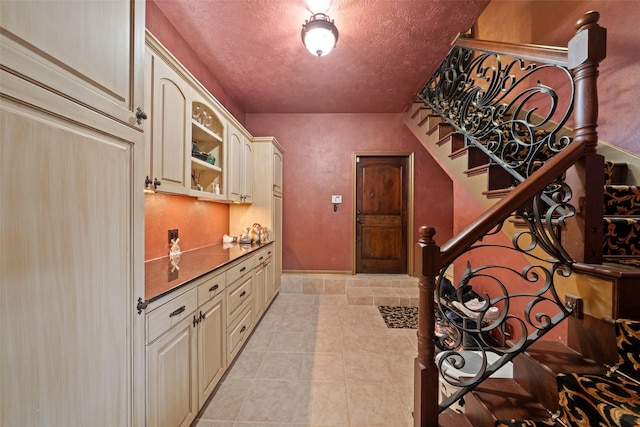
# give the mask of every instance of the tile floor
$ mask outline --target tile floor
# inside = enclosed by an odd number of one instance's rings
[[[413,360],[416,354],[416,329],[388,329],[375,305],[348,305],[346,295],[306,294],[280,293],[276,298],[220,384],[217,390],[194,424],[197,427],[282,427],[323,426],[350,427],[379,426],[410,427],[413,401]]]

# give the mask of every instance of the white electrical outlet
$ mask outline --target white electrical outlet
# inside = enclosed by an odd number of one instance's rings
[[[340,195],[332,195],[332,203],[334,204],[338,204],[342,203],[342,196]]]

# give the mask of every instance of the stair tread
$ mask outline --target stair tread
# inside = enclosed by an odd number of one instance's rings
[[[438,420],[438,426],[441,427],[473,427],[473,426],[465,415],[457,413],[445,411],[439,415]]]
[[[542,340],[534,343],[527,349],[526,353],[533,359],[550,370],[554,374],[570,372],[583,373],[603,373],[607,371],[603,366],[593,361],[586,359],[579,353],[569,347],[565,344],[559,341],[552,341]]]
[[[515,380],[502,378],[489,378],[477,387],[472,393],[472,399],[476,399],[491,415],[495,419],[523,419],[541,420],[549,418],[549,412],[520,386]],[[465,410],[468,417],[473,421],[475,408],[472,409],[472,404],[471,399],[466,399]]]

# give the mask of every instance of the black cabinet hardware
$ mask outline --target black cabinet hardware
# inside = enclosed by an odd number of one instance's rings
[[[143,309],[144,310],[148,306],[148,302],[141,299],[143,298],[139,297],[136,305],[137,313],[140,315]]]
[[[142,120],[146,120],[148,118],[147,113],[146,113],[139,107],[137,107],[136,112],[136,121],[139,126],[142,122]]]
[[[177,316],[178,315],[185,311],[186,307],[184,304],[183,306],[182,306],[170,313],[169,317]]]
[[[210,289],[209,287],[209,292],[212,292],[218,289],[220,287],[218,286],[220,285],[217,284],[213,285]]]

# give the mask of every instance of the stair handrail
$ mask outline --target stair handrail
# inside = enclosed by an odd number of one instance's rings
[[[568,65],[568,48],[564,47],[548,46],[528,44],[517,44],[513,43],[492,41],[465,37],[459,37],[452,43],[456,46],[468,48],[474,50],[478,50],[500,55],[514,56],[522,59],[567,67]]]
[[[561,150],[542,164],[527,170],[526,176],[510,193],[461,232],[439,248],[434,239],[436,231],[433,227],[420,226],[418,247],[419,295],[418,356],[415,360],[414,379],[414,427],[437,427],[438,414],[495,372],[569,315],[573,307],[565,306],[555,290],[553,279],[557,275],[569,275],[573,261],[586,262],[599,258],[586,253],[602,232],[597,215],[590,216],[585,210],[594,210],[592,186],[603,180],[603,158],[596,153],[597,137],[597,80],[599,63],[606,55],[606,30],[598,25],[599,14],[591,10],[578,21],[576,34],[569,43],[568,49],[482,41],[460,38],[455,42],[458,47],[478,47],[482,50],[538,61],[567,68],[572,73],[574,126],[573,139],[565,139]],[[494,245],[499,248],[519,251],[551,267],[543,270],[543,287],[534,293],[521,292],[513,297],[533,297],[526,307],[522,328],[526,336],[518,338],[512,347],[497,350],[500,358],[489,366],[482,343],[486,340],[482,333],[500,332],[503,337],[510,334],[502,329],[509,310],[501,312],[495,326],[483,327],[488,309],[503,303],[509,306],[510,298],[501,280],[495,279],[505,291],[505,297],[491,298],[486,293],[482,298],[483,308],[475,309],[476,329],[456,325],[458,336],[446,348],[443,357],[436,363],[436,343],[442,344],[442,339],[435,334],[437,312],[442,314],[441,289],[447,267],[458,257],[468,251],[489,246],[482,242],[483,237],[501,229],[503,224],[514,212],[527,223],[530,231],[516,234],[512,239],[513,247]],[[464,332],[477,332],[475,342],[480,344],[483,359],[480,372],[470,380],[446,381],[461,387],[438,405],[439,378],[444,377],[443,360],[450,356],[454,366],[463,366],[466,361],[453,350],[461,345]],[[560,242],[553,224],[565,226],[565,218],[579,214],[581,227],[569,226],[569,246],[579,240],[588,242],[581,247],[571,247],[569,253]],[[484,266],[473,269],[469,263],[456,293],[461,301],[462,289],[469,279],[483,275]],[[538,265],[531,265],[518,272],[512,268],[506,268],[511,273],[519,273],[523,279],[538,282]],[[553,316],[543,312],[531,313],[539,302],[555,304],[559,313]],[[538,245],[552,258],[545,259],[528,251]],[[519,241],[522,234],[530,236],[533,242],[529,247]],[[572,196],[581,202],[575,207],[568,203]],[[534,327],[530,334],[526,321]],[[566,179],[557,179],[566,172]],[[523,101],[515,110],[522,108]]]

